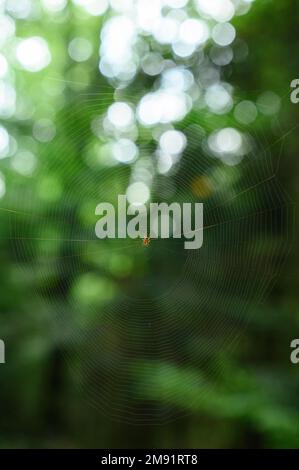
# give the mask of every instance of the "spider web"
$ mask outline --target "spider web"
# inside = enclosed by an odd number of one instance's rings
[[[40,157],[43,172],[65,175],[66,185],[63,195],[57,202],[44,206],[35,195],[35,188],[16,188],[14,195],[0,211],[9,218],[11,241],[20,270],[31,271],[36,287],[31,294],[42,299],[51,313],[49,321],[51,332],[63,354],[75,383],[87,403],[111,418],[132,423],[164,423],[193,410],[211,394],[213,381],[224,366],[224,352],[232,350],[250,318],[251,313],[270,289],[290,248],[294,210],[294,206],[278,179],[278,169],[286,133],[270,144],[262,135],[252,135],[253,149],[238,166],[229,167],[211,157],[203,148],[206,135],[201,124],[194,125],[194,115],[185,120],[179,127],[187,136],[188,144],[182,159],[170,175],[153,174],[152,195],[161,202],[204,202],[203,247],[199,250],[184,250],[182,239],[154,239],[146,249],[141,240],[121,239],[97,240],[94,231],[96,219],[93,211],[99,202],[117,200],[117,195],[125,193],[130,177],[130,166],[122,165],[98,169],[82,160],[83,143],[93,139],[89,124],[95,116],[105,110],[112,100],[111,89],[95,95],[82,95],[78,103],[72,105],[70,114],[61,117],[69,132],[68,140],[58,135],[55,141],[56,156],[50,161],[47,146],[41,146]],[[115,286],[110,298],[103,292],[104,301],[97,298],[82,305],[73,294],[78,278],[87,274],[91,276],[84,279],[94,285],[97,279],[109,280],[103,287]],[[151,140],[141,144],[140,153],[153,165],[153,149]],[[195,195],[191,188],[199,176],[204,184]],[[76,119],[83,110],[91,118],[83,123]],[[120,259],[120,271],[111,268]],[[123,266],[127,262],[132,268],[124,273]],[[181,405],[182,395],[187,404],[183,411]],[[213,126],[206,122],[206,130],[213,131]],[[72,149],[65,144],[71,140]]]

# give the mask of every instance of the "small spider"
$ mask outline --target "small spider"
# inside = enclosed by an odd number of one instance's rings
[[[150,237],[148,237],[146,236],[143,240],[143,244],[144,246],[148,246],[150,243]]]

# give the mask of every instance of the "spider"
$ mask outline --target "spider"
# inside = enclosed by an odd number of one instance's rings
[[[143,244],[144,246],[148,246],[150,243],[150,237],[148,237],[146,236],[143,240]]]

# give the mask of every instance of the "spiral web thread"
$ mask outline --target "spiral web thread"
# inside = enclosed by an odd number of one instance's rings
[[[68,149],[58,135],[55,141],[56,157],[49,162],[46,145],[41,148],[41,159],[44,171],[65,175],[67,188],[61,201],[44,208],[36,197],[33,190],[24,196],[21,189],[8,207],[2,207],[1,212],[10,219],[10,236],[20,269],[31,267],[33,276],[43,285],[42,296],[51,313],[51,325],[54,337],[63,339],[64,355],[77,386],[88,403],[110,417],[126,422],[160,424],[179,417],[181,390],[191,411],[210,394],[211,383],[223,365],[218,351],[231,349],[250,317],[250,313],[270,288],[289,249],[292,236],[293,205],[277,178],[280,156],[283,152],[284,134],[271,144],[254,135],[255,149],[236,167],[226,167],[213,161],[209,155],[200,149],[205,136],[201,134],[201,127],[194,126],[194,117],[186,120],[178,127],[187,135],[188,145],[174,173],[169,176],[155,174],[151,190],[159,201],[204,202],[204,241],[201,250],[184,250],[181,239],[155,239],[146,250],[139,239],[97,240],[94,232],[96,204],[107,200],[107,193],[115,202],[118,195],[125,193],[131,175],[127,165],[117,165],[112,168],[95,171],[79,158],[83,143],[91,139],[90,121],[82,126],[76,122],[77,113],[83,109],[92,118],[111,103],[111,91],[91,96],[83,96],[67,118],[70,140],[76,150]],[[106,267],[110,260],[125,253],[131,260],[135,269],[127,276],[113,279],[118,291],[111,299],[82,306],[72,295],[73,285],[81,274],[92,272],[103,278],[112,277]],[[199,176],[207,178],[214,190],[202,200],[192,192],[192,182]],[[152,146],[150,142],[140,148],[140,155],[152,156]],[[274,162],[271,153],[278,148],[279,158]],[[119,185],[111,189],[111,173]],[[82,207],[87,220],[82,221],[78,215]],[[261,247],[267,247],[267,251],[261,255]],[[42,295],[37,286],[35,295]]]

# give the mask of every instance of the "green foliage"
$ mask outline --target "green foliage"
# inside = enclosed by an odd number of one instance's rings
[[[188,113],[172,126],[185,133],[188,142],[176,171],[165,174],[153,173],[152,199],[178,202],[204,200],[207,208],[203,250],[188,256],[177,240],[153,240],[147,249],[140,240],[97,240],[94,235],[95,207],[100,201],[115,202],[117,195],[125,193],[136,165],[141,162],[141,172],[151,171],[156,161],[157,139],[153,130],[139,122],[134,129],[139,155],[134,164],[121,164],[113,158],[113,145],[121,135],[111,135],[102,123],[112,102],[126,101],[134,108],[145,94],[158,88],[156,78],[140,70],[124,85],[99,73],[99,37],[112,13],[93,17],[72,1],[55,14],[40,6],[48,3],[32,1],[32,14],[27,17],[15,14],[16,31],[2,47],[6,58],[14,57],[19,38],[42,36],[50,47],[52,59],[48,66],[33,74],[12,58],[7,80],[17,92],[16,109],[1,122],[10,134],[10,153],[1,159],[1,173],[7,186],[0,203],[2,255],[0,269],[1,295],[0,337],[6,342],[7,363],[0,366],[2,415],[0,433],[2,447],[297,447],[299,426],[298,375],[289,358],[289,342],[298,335],[298,254],[292,245],[293,207],[284,189],[297,201],[297,159],[296,132],[288,133],[296,123],[296,110],[289,100],[289,84],[297,72],[297,33],[293,2],[255,1],[248,13],[232,19],[237,31],[235,58],[246,45],[250,54],[241,62],[237,60],[218,68],[221,80],[234,86],[234,107],[218,114],[195,99]],[[240,164],[231,167],[207,151],[207,137],[220,128],[235,127],[248,136],[251,147]],[[93,53],[84,62],[73,60],[67,52],[72,38],[87,38]],[[244,126],[236,117],[235,105],[245,99],[257,104],[258,115],[254,122]],[[137,47],[160,54],[166,60],[174,60],[170,47],[146,35]],[[177,58],[177,63],[192,72],[196,82],[208,63],[200,61],[200,53],[189,60]],[[271,114],[259,111],[266,105],[260,95],[269,90],[281,98],[281,108]],[[203,50],[207,61],[213,45],[210,40]],[[185,10],[198,19],[199,13],[190,4]],[[159,132],[169,125],[160,124],[154,129]]]

